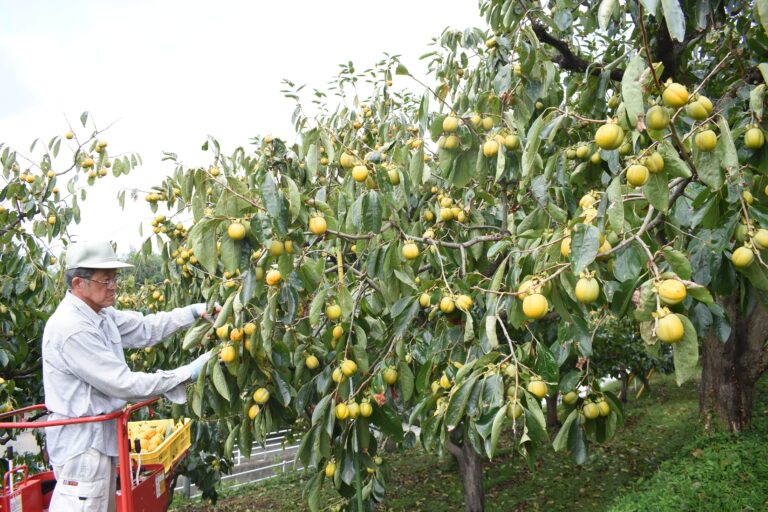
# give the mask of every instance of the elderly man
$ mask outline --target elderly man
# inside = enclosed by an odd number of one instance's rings
[[[127,402],[162,395],[177,403],[186,402],[185,383],[196,378],[210,355],[205,353],[190,364],[170,371],[159,370],[153,373],[133,372],[126,364],[123,349],[151,346],[191,324],[206,311],[205,304],[197,304],[167,312],[144,316],[138,312],[120,311],[113,308],[118,280],[117,269],[133,266],[118,260],[110,243],[99,241],[72,244],[67,252],[65,276],[68,292],[46,324],[42,344],[45,401],[53,419],[71,418],[109,413],[123,408]],[[115,511],[115,468],[118,451],[116,428],[113,421],[52,427],[46,430],[48,453],[57,481],[50,507],[51,512],[92,511]]]

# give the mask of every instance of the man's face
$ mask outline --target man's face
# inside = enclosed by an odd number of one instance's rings
[[[112,306],[115,301],[117,287],[115,283],[117,276],[117,271],[113,269],[98,269],[91,278],[74,277],[73,282],[73,293],[97,312],[104,308]]]

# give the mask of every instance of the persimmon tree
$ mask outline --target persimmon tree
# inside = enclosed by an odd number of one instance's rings
[[[162,295],[166,304],[184,303],[199,296],[223,306],[214,324],[202,320],[182,340],[185,350],[216,349],[223,364],[212,362],[189,392],[190,414],[211,420],[227,435],[223,451],[243,450],[275,428],[288,428],[302,439],[296,461],[313,473],[306,490],[310,507],[317,510],[322,483],[335,486],[343,498],[335,505],[361,510],[366,502],[384,499],[386,465],[381,436],[411,445],[416,439],[409,426],[418,424],[423,448],[454,453],[464,480],[466,510],[483,510],[482,457],[493,457],[500,436],[510,436],[526,459],[547,442],[583,463],[589,442],[611,439],[623,420],[621,401],[599,387],[599,377],[589,363],[593,342],[608,318],[630,318],[652,355],[669,343],[678,384],[698,373],[700,340],[704,351],[700,407],[707,420],[737,431],[749,425],[754,383],[765,367],[768,218],[763,117],[767,51],[768,3],[761,1],[739,7],[721,2],[631,1],[582,2],[559,0],[544,9],[537,1],[485,0],[479,3],[489,28],[443,31],[426,57],[430,83],[419,81],[393,56],[360,73],[346,65],[328,92],[316,91],[310,113],[301,101],[302,88],[286,81],[286,95],[298,101],[293,117],[299,140],[293,144],[267,136],[227,154],[213,138],[202,147],[213,156],[209,168],[188,168],[178,161],[172,175],[145,196],[155,210],[161,202],[173,213],[159,216],[143,250],[162,254],[169,283]],[[540,401],[562,393],[566,413],[560,431],[550,440]]]

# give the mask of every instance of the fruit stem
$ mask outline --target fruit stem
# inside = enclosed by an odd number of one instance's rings
[[[653,64],[650,49],[647,30],[643,19],[644,17],[644,10],[641,2],[637,0],[637,4],[639,12],[638,22],[640,26],[643,37],[644,48],[649,67],[653,76],[654,82],[661,93],[662,87]]]

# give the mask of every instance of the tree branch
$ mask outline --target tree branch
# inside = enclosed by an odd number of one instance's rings
[[[557,63],[563,69],[573,71],[585,72],[589,69],[591,75],[599,76],[602,72],[602,66],[588,62],[574,53],[565,41],[560,40],[549,34],[544,26],[536,22],[532,22],[532,27],[534,32],[540,41],[553,47],[560,53],[560,57],[553,58],[553,62]],[[614,69],[610,71],[610,78],[618,81],[622,80],[624,71],[620,69]]]

